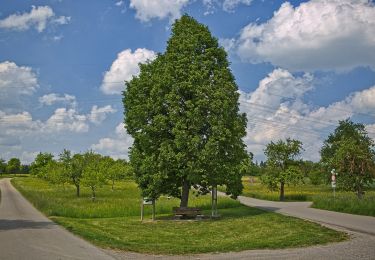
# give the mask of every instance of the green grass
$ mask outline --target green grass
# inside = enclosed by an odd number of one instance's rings
[[[140,223],[140,194],[134,182],[129,181],[118,183],[113,192],[106,186],[98,190],[98,199],[95,203],[90,200],[90,191],[83,187],[81,198],[76,198],[73,187],[57,187],[36,178],[16,178],[11,181],[34,205],[52,219],[74,233],[102,247],[145,253],[162,254],[178,254],[237,251],[251,249],[299,247],[345,240],[347,236],[343,233],[328,229],[317,224],[241,205],[239,202],[226,198],[219,198],[219,211],[221,218],[217,220],[206,219],[201,221],[187,220],[173,220],[171,215],[172,207],[178,205],[178,200],[162,197],[156,202],[157,216],[157,221],[150,221],[150,207],[148,207],[146,221]],[[191,196],[190,205],[202,208],[205,215],[210,215],[210,200],[208,196],[200,197]]]
[[[364,198],[360,200],[355,196],[354,192],[346,192],[336,188],[336,196],[334,200],[333,195],[333,191],[330,185],[314,185],[310,184],[308,179],[306,179],[305,184],[301,184],[296,186],[285,186],[285,197],[286,201],[312,201],[313,203],[312,207],[321,209],[363,215],[375,216],[375,187],[371,187],[365,194]],[[243,194],[245,196],[261,199],[275,201],[279,201],[279,191],[272,192],[267,189],[267,187],[261,184],[258,178],[253,178],[254,182],[250,184],[249,177],[244,177],[243,180],[244,187]]]

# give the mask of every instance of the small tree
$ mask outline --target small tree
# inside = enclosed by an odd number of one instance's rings
[[[0,175],[3,175],[6,171],[7,164],[6,163],[4,159],[0,158]]]
[[[7,173],[16,174],[16,173],[20,173],[21,167],[21,163],[19,159],[17,158],[11,158],[8,162],[6,167]]]
[[[295,159],[300,153],[302,149],[302,142],[288,138],[284,141],[280,140],[275,143],[271,141],[266,147],[265,152],[266,157],[267,155],[267,169],[265,174],[261,176],[261,180],[263,184],[267,185],[270,190],[280,190],[280,201],[284,201],[285,197],[284,192],[284,188],[285,184],[296,184],[303,179],[303,175],[299,167],[298,168],[298,163]]]
[[[30,166],[30,173],[35,176],[41,177],[42,178],[46,178],[46,176],[44,176],[45,171],[43,171],[43,169],[48,163],[52,161],[54,156],[50,153],[44,153],[40,152],[36,157],[34,161]]]
[[[61,162],[58,162],[54,160],[51,161],[43,168],[45,179],[53,184],[64,184],[66,181],[67,180],[63,170],[63,166]]]
[[[339,126],[335,130],[324,142],[321,152],[321,161],[329,168],[335,168],[339,175],[337,179],[338,186],[349,191],[354,191],[360,200],[363,196],[365,188],[373,182],[375,169],[375,145],[373,140],[368,135],[363,124],[357,123],[359,124],[354,123],[348,119],[339,122]]]
[[[105,172],[107,169],[109,161],[107,160],[102,160],[101,155],[95,153],[91,151],[88,151],[90,152],[86,152],[83,156],[84,160],[84,165],[82,177],[82,184],[90,188],[91,188],[92,194],[92,201],[95,201],[96,197],[96,190],[97,188],[102,186],[106,181]]]
[[[65,168],[68,161],[71,161],[71,169],[65,173],[69,174],[68,175],[69,182],[75,186],[76,188],[76,196],[79,197],[80,195],[80,186],[83,173],[85,166],[85,161],[83,155],[79,154],[75,154],[67,161],[63,162]],[[70,153],[69,151],[69,155],[70,157]]]
[[[114,161],[112,158],[108,157],[104,157],[103,159],[109,161],[107,162],[108,166],[106,173],[107,179],[111,181],[111,187],[113,192],[114,188],[114,185],[115,181],[123,179],[127,176],[131,175],[130,167],[125,160],[117,159],[119,160]]]

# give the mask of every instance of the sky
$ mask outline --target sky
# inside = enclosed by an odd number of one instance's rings
[[[208,26],[213,35],[226,50],[240,93],[240,110],[248,115],[247,135],[244,139],[248,150],[255,155],[256,160],[264,160],[264,148],[267,143],[290,137],[302,141],[304,150],[301,156],[307,160],[319,161],[319,149],[327,137],[335,128],[340,120],[348,118],[364,124],[370,136],[375,139],[375,5],[373,1],[359,0],[317,0],[303,1],[227,0],[80,0],[23,1],[1,0],[0,5],[0,158],[7,160],[12,157],[19,157],[23,163],[31,163],[38,152],[50,152],[57,155],[65,148],[77,153],[91,150],[117,158],[128,158],[128,149],[132,144],[132,139],[124,130],[122,96],[124,83],[140,72],[137,64],[153,60],[157,53],[164,53],[174,20],[186,13]]]

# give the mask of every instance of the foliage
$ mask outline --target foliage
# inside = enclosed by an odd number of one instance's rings
[[[159,54],[154,61],[140,66],[140,75],[127,82],[124,93],[125,123],[128,133],[135,139],[130,152],[130,160],[135,173],[136,180],[145,197],[156,198],[163,194],[181,198],[181,206],[187,206],[191,186],[198,188],[201,194],[207,193],[211,186],[226,185],[227,193],[236,196],[240,194],[242,189],[240,166],[247,157],[242,139],[245,135],[246,119],[245,114],[239,114],[237,85],[230,70],[225,50],[218,45],[217,39],[212,36],[208,28],[187,15],[183,15],[172,27],[172,34],[164,54]]]
[[[339,126],[335,130],[324,142],[323,148],[321,150],[321,159],[328,167],[336,169],[339,174],[337,180],[338,186],[346,190],[356,192],[358,198],[362,198],[365,188],[369,186],[373,181],[375,170],[375,145],[373,140],[368,135],[363,124],[357,123],[359,124],[354,123],[348,119],[339,122]]]
[[[108,162],[108,167],[106,171],[106,175],[107,179],[111,181],[112,185],[112,190],[114,190],[114,185],[115,181],[121,180],[131,176],[132,174],[131,168],[129,164],[124,160],[118,159],[119,160],[114,160],[110,157],[103,157],[102,160],[107,160]]]
[[[48,163],[52,161],[54,156],[50,153],[44,153],[40,152],[36,157],[34,161],[30,166],[30,174],[40,177],[44,178],[46,177],[42,175],[46,172],[43,169]]]
[[[261,176],[261,181],[271,190],[280,190],[280,200],[282,201],[285,199],[284,194],[284,184],[291,184],[295,185],[303,180],[303,175],[295,159],[300,153],[302,149],[302,144],[300,141],[287,138],[285,142],[280,140],[275,143],[271,141],[266,147],[265,152],[266,157],[267,155],[267,170],[265,174]]]
[[[106,182],[106,178],[105,171],[113,161],[107,160],[103,160],[101,155],[95,153],[91,151],[89,151],[83,154],[83,159],[84,165],[82,175],[82,184],[86,186],[91,188],[92,194],[92,200],[95,201],[96,197],[96,189],[101,186]]]
[[[0,159],[0,175],[4,175],[2,174],[6,173],[6,169],[7,165],[5,160],[1,158]]]
[[[8,162],[6,168],[7,173],[13,174],[20,173],[21,167],[21,163],[19,159],[17,158],[11,158]]]
[[[175,206],[180,202],[176,199],[159,198],[156,204],[157,220],[152,222],[147,220],[142,223],[139,219],[139,201],[140,191],[133,181],[118,181],[116,191],[111,191],[110,185],[105,185],[100,191],[100,196],[94,205],[85,199],[76,197],[72,193],[61,189],[57,189],[52,185],[42,180],[33,178],[21,178],[11,181],[32,203],[55,221],[74,233],[102,247],[147,253],[168,254],[181,254],[211,252],[222,252],[239,251],[249,249],[298,247],[345,240],[346,234],[328,229],[317,224],[278,214],[244,206],[237,201],[222,197],[218,198],[221,215],[220,220],[186,221],[171,221],[171,208]],[[192,206],[203,208],[204,215],[210,213],[210,196],[204,196],[196,197],[191,195],[190,200]],[[91,190],[82,187],[82,197],[89,196]],[[150,208],[146,208],[146,213],[150,215]],[[73,191],[73,186],[65,187]]]

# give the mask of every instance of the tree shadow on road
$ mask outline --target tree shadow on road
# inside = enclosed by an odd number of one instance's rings
[[[2,231],[18,229],[40,229],[51,228],[56,225],[55,223],[47,221],[34,221],[18,219],[14,220],[0,219],[0,232]]]

